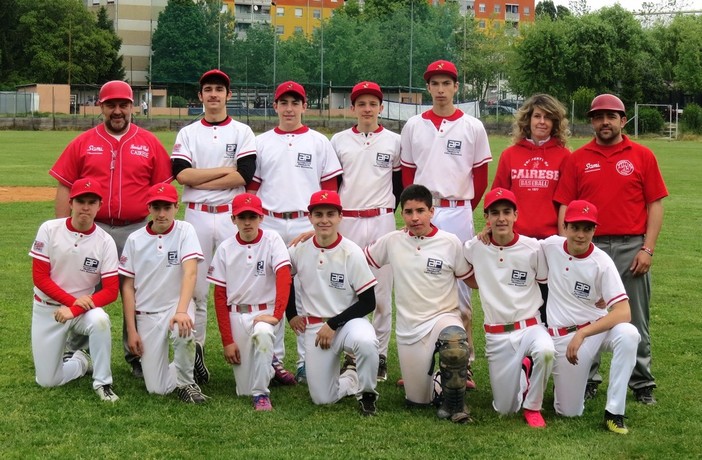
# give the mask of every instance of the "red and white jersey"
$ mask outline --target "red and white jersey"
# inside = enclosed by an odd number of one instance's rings
[[[238,234],[223,241],[216,251],[209,269],[207,278],[210,283],[227,288],[227,305],[243,304],[248,305],[268,304],[271,308],[275,305],[276,290],[276,271],[283,266],[290,265],[290,258],[286,247],[282,239],[276,232],[260,230],[257,238],[251,242],[242,241]]]
[[[548,275],[548,268],[538,240],[515,233],[514,239],[508,244],[504,246],[497,245],[493,240],[488,246],[475,237],[465,243],[464,254],[467,260],[473,267],[479,291],[485,324],[501,324],[512,323],[536,317],[543,300],[537,282],[546,282]]]
[[[362,210],[385,208],[394,209],[396,204],[393,192],[392,173],[400,170],[400,135],[380,126],[377,131],[366,134],[359,131],[354,127],[335,134],[330,140],[343,169],[343,181],[339,190],[341,201],[345,209]]]
[[[285,132],[276,127],[256,137],[257,153],[256,168],[253,181],[261,184],[256,194],[261,198],[264,210],[279,212],[306,211],[310,197],[314,192],[319,191],[322,182],[342,174],[343,170],[329,140],[322,134],[304,126],[293,132]]]
[[[612,259],[603,251],[591,243],[589,251],[578,257],[568,254],[566,238],[559,236],[553,236],[541,241],[541,243],[549,269],[548,282],[549,291],[547,303],[547,313],[549,327],[567,327],[595,321],[607,314],[607,310],[599,308],[595,305],[598,300],[603,299],[607,308],[623,300],[628,299],[623,283]]]
[[[414,183],[426,186],[436,197],[451,200],[470,200],[475,197],[472,176],[473,170],[492,160],[487,134],[483,125],[479,120],[458,110],[452,117],[441,119],[439,130],[434,123],[435,114],[430,110],[409,119],[402,130],[401,137],[401,161],[403,166],[416,169]]]
[[[515,194],[519,207],[519,218],[514,224],[514,230],[521,234],[541,239],[558,233],[558,205],[553,202],[553,197],[562,173],[564,160],[570,155],[570,151],[565,147],[561,145],[558,138],[552,138],[540,145],[536,145],[531,140],[523,139],[506,149],[500,157],[492,188],[501,187],[510,190]]]
[[[69,144],[48,173],[55,178],[63,185],[70,188],[77,179],[91,176],[103,186],[103,205],[97,213],[95,221],[104,221],[114,219],[135,222],[143,220],[149,213],[144,203],[146,190],[156,183],[169,182],[173,179],[169,156],[162,144],[152,133],[131,123],[127,132],[118,139],[107,132],[103,124],[82,133]]]
[[[175,220],[170,229],[163,234],[156,234],[151,229],[151,222],[142,228],[132,233],[127,239],[120,259],[119,274],[134,279],[136,310],[155,313],[169,310],[177,306],[180,296],[180,288],[182,281],[181,263],[191,259],[197,259],[199,264],[204,259],[199,241],[192,225],[183,221]]]
[[[184,127],[179,131],[173,148],[172,159],[181,159],[187,161],[194,168],[202,169],[224,167],[236,167],[237,160],[248,155],[256,155],[255,135],[249,126],[228,117],[226,121],[218,125],[212,125],[203,119],[197,122]],[[246,191],[244,186],[231,189],[201,190],[185,185],[182,198],[182,202],[205,203],[211,205],[217,205],[230,204],[235,196]]]
[[[41,225],[29,254],[33,258],[50,264],[50,279],[69,294],[77,298],[86,295],[90,295],[95,291],[95,287],[102,279],[118,275],[118,261],[116,245],[112,237],[95,224],[89,232],[84,233],[74,230],[70,225],[70,217],[50,220]],[[34,294],[44,301],[52,301],[52,299],[34,286]]]
[[[456,279],[467,279],[474,272],[463,255],[462,243],[456,236],[432,226],[432,230],[429,235],[422,237],[413,236],[408,230],[398,230],[387,234],[364,249],[368,263],[377,268],[388,264],[392,266],[395,291],[395,302],[397,310],[396,323],[396,332],[397,342],[401,344],[412,344],[426,335],[441,315],[448,314],[459,315],[458,304],[458,293]]]
[[[318,246],[314,237],[293,247],[288,248],[292,265],[292,273],[297,277],[302,307],[307,315],[328,319],[336,316],[358,301],[357,295],[378,284],[368,265],[360,247],[350,240],[339,235],[338,240],[328,247],[324,248]]]
[[[554,201],[567,206],[574,199],[587,200],[597,207],[599,214],[596,235],[644,235],[648,219],[647,205],[669,195],[656,160],[652,151],[642,145],[631,141],[627,136],[623,136],[623,141],[615,145],[607,146],[598,145],[594,140],[577,150],[565,160],[561,179],[554,195]]]

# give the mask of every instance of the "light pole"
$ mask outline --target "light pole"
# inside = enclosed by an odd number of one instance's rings
[[[324,19],[323,15],[324,13],[324,0],[321,0],[320,29],[320,39],[321,37],[320,46],[320,117],[322,116],[323,104],[323,86],[324,82],[323,78],[324,72],[324,31],[323,27]]]
[[[217,69],[220,69],[221,65],[221,21],[222,15],[226,13],[228,9],[227,5],[222,4],[221,0],[220,0],[218,13],[218,58]]]
[[[273,22],[273,32],[274,30],[273,39],[273,82],[272,80],[273,86],[273,91],[275,90],[276,84],[276,67],[277,63],[276,59],[277,37],[277,30],[275,20],[276,22],[277,10],[277,6],[275,2],[271,2],[271,6],[273,15],[272,24]]]
[[[414,0],[411,0],[411,11],[410,34],[410,43],[409,66],[409,90],[410,102],[412,102],[412,79],[413,57],[413,34],[414,12]]]

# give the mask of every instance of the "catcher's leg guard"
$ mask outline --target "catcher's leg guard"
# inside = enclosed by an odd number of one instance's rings
[[[437,412],[437,416],[442,419],[449,419],[456,423],[464,423],[471,420],[468,407],[465,405],[464,398],[466,390],[466,381],[467,367],[471,351],[467,341],[467,336],[465,330],[458,326],[449,326],[442,330],[437,341],[436,348],[439,354],[439,363],[441,379],[441,404]]]

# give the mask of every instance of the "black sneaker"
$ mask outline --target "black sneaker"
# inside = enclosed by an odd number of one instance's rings
[[[377,377],[377,381],[379,382],[383,382],[387,380],[387,376],[388,372],[387,367],[387,358],[385,355],[381,354],[379,356],[379,363]]]
[[[596,397],[598,390],[598,386],[599,384],[595,382],[588,382],[585,389],[584,398],[585,401],[593,399]]]
[[[349,354],[345,354],[343,363],[341,367],[340,374],[342,374],[348,371],[356,371],[356,362],[355,357]]]
[[[132,376],[139,379],[143,379],[144,378],[143,371],[141,363],[139,359],[134,360],[136,361],[131,361],[130,363],[132,368],[131,372]]]
[[[641,388],[633,390],[636,401],[642,404],[647,405],[656,405],[656,400],[653,395],[654,386],[648,386]]]
[[[205,403],[208,397],[202,393],[200,387],[196,384],[191,384],[180,387],[176,389],[177,394],[181,401],[186,403],[199,404]]]
[[[627,427],[625,426],[624,421],[625,416],[611,413],[605,410],[604,422],[607,429],[612,432],[619,434],[628,434],[629,431]]]
[[[375,416],[377,413],[376,403],[377,397],[376,393],[368,392],[364,392],[359,400],[360,411],[363,416]]]
[[[194,366],[194,379],[197,384],[207,384],[210,379],[210,373],[205,364],[204,359],[204,349],[200,343],[196,342],[195,345],[196,348]]]

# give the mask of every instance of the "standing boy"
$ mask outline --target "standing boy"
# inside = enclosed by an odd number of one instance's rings
[[[518,218],[517,201],[513,192],[499,187],[491,190],[485,197],[484,214],[487,226],[491,229],[489,244],[484,244],[477,236],[465,243],[464,254],[467,260],[474,268],[474,279],[477,283],[484,313],[484,329],[486,333],[486,353],[493,396],[493,407],[501,414],[511,414],[522,408],[525,419],[529,426],[537,428],[544,427],[545,423],[541,413],[543,394],[553,366],[554,348],[553,343],[546,329],[540,320],[539,309],[542,303],[542,296],[536,281],[546,282],[548,271],[538,240],[515,233],[514,225]],[[520,372],[523,368],[527,378],[522,381]]]
[[[122,291],[124,314],[128,332],[128,342],[131,352],[140,357],[143,367],[145,384],[149,393],[168,394],[175,390],[182,401],[188,403],[204,403],[206,398],[194,380],[194,369],[197,344],[194,337],[194,303],[192,299],[197,275],[197,265],[204,259],[192,224],[174,219],[178,209],[178,194],[176,188],[169,184],[154,184],[149,191],[146,203],[152,220],[143,228],[129,236],[120,260],[119,273],[124,276]],[[173,362],[169,364],[169,337],[173,347]]]
[[[300,315],[292,298],[285,313],[294,331],[303,337],[305,349],[305,367],[310,395],[314,404],[328,404],[336,402],[345,396],[356,395],[363,416],[376,415],[378,355],[378,342],[372,326],[365,316],[373,311],[375,304],[374,288],[376,281],[366,262],[361,249],[354,243],[338,233],[338,227],[342,219],[342,206],[337,192],[321,190],[312,194],[308,208],[310,221],[315,231],[314,237],[289,249],[293,273],[300,280],[294,289],[299,289],[304,315]],[[339,362],[340,354],[346,352],[356,357],[356,365],[340,375]]]
[[[448,61],[440,60],[429,64],[424,75],[427,89],[432,97],[432,109],[409,119],[402,131],[402,171],[404,187],[416,183],[425,185],[431,192],[435,214],[433,220],[437,227],[456,235],[462,243],[474,236],[472,212],[478,205],[487,186],[488,164],[492,159],[486,131],[479,120],[462,112],[454,106],[453,100],[458,89],[457,70],[454,64]],[[459,306],[472,351],[472,309],[470,301],[470,291],[465,283],[459,283]],[[475,388],[469,369],[469,388]]]
[[[340,197],[345,207],[339,229],[342,234],[361,247],[365,247],[382,236],[396,229],[394,210],[402,189],[400,166],[400,136],[379,124],[378,118],[383,109],[383,95],[378,83],[363,81],[354,86],[351,93],[351,109],[358,119],[356,125],[333,136],[331,140],[344,172],[339,192]],[[375,289],[376,307],[373,316],[373,325],[379,341],[379,358],[378,381],[387,380],[387,359],[392,317],[392,269],[389,265],[378,269],[370,267],[378,282]]]
[[[291,282],[289,254],[281,238],[276,232],[259,229],[263,216],[261,201],[256,195],[245,193],[235,196],[232,206],[232,219],[238,230],[236,234],[225,240],[216,251],[208,275],[209,282],[215,285],[215,307],[226,361],[233,366],[237,395],[252,395],[254,409],[258,411],[272,411],[268,385],[275,372],[271,364],[273,357],[274,329],[281,321],[287,305]]]
[[[331,144],[326,136],[302,124],[302,116],[307,109],[305,88],[292,80],[281,84],[277,87],[274,98],[274,107],[279,119],[278,126],[256,137],[257,153],[255,174],[248,189],[260,197],[266,218],[262,223],[262,229],[276,231],[287,245],[297,236],[311,229],[306,208],[310,196],[318,190],[337,190],[337,177],[342,174],[342,169]],[[280,324],[276,330],[275,355],[282,360],[285,353],[284,340],[284,328]],[[304,364],[304,351],[302,339],[298,338],[298,365],[297,380],[302,383],[305,379]],[[276,361],[276,381],[287,384],[292,383],[281,363]]]
[[[230,218],[232,200],[236,195],[244,192],[254,173],[256,157],[255,137],[251,129],[246,125],[232,119],[227,113],[226,103],[231,97],[230,80],[227,74],[217,69],[205,72],[201,77],[198,96],[204,107],[205,114],[203,119],[185,127],[178,133],[171,158],[174,178],[184,186],[182,200],[187,205],[185,220],[193,225],[198,236],[205,260],[199,270],[194,294],[196,341],[204,346],[206,337],[207,309],[209,286],[206,277],[215,249],[227,238],[233,234],[235,230]],[[199,354],[195,370],[197,383],[208,383],[209,374]]]
[[[467,280],[472,271],[462,253],[461,241],[454,235],[438,229],[431,222],[434,212],[431,192],[424,186],[415,184],[406,188],[401,194],[400,203],[406,228],[389,233],[364,249],[369,265],[379,268],[388,264],[398,268],[393,271],[396,311],[396,339],[407,404],[411,406],[426,406],[434,401],[434,380],[428,370],[433,373],[433,358],[437,340],[453,336],[457,352],[440,353],[440,368],[450,372],[442,372],[441,386],[444,404],[437,414],[442,418],[449,418],[456,423],[470,420],[464,401],[466,385],[466,372],[470,351],[458,306],[457,280]]]
[[[31,336],[37,383],[43,387],[59,386],[92,371],[94,389],[102,401],[116,402],[119,398],[112,389],[111,356],[111,326],[109,317],[102,308],[115,300],[118,294],[117,252],[114,240],[103,230],[95,225],[94,220],[102,204],[103,191],[99,183],[91,177],[75,180],[67,196],[71,217],[51,220],[41,225],[29,254],[33,259],[34,298]],[[81,349],[64,362],[62,358],[69,332],[88,336],[91,356]],[[102,288],[95,293],[95,285],[102,283]]]
[[[549,268],[547,312],[549,320],[549,333],[553,338],[556,354],[553,370],[554,382],[554,406],[557,413],[566,416],[581,416],[584,408],[584,393],[591,365],[602,351],[611,351],[610,379],[605,410],[604,421],[607,429],[618,434],[627,434],[628,430],[623,421],[624,416],[628,381],[636,362],[636,352],[640,337],[635,326],[630,323],[631,315],[627,294],[614,262],[606,253],[594,245],[592,241],[598,221],[598,211],[595,205],[583,200],[575,200],[568,205],[564,214],[564,225],[565,237],[553,236],[541,242]],[[601,299],[605,302],[601,309],[597,302]]]

